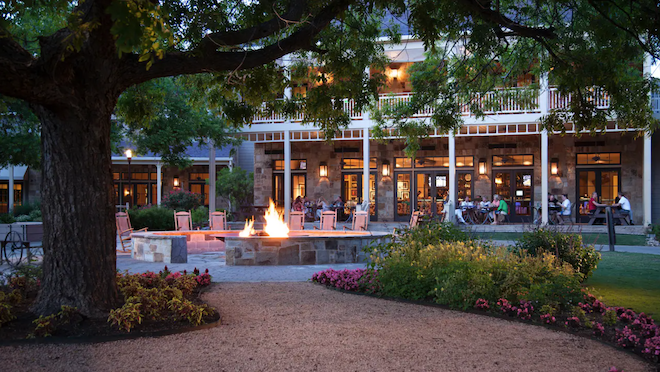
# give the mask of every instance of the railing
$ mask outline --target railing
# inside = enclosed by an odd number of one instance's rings
[[[592,89],[585,90],[584,94],[587,98],[587,100],[594,103],[597,109],[607,109],[610,104],[610,97],[605,91],[600,88]],[[551,110],[565,108],[569,106],[572,99],[572,94],[563,94],[558,91],[557,88],[549,88],[549,104],[548,108]]]
[[[476,94],[470,102],[459,102],[462,116],[474,115],[470,108],[475,106],[480,108],[487,115],[498,115],[517,114],[540,113],[540,96],[529,96],[530,93],[523,88],[508,88],[482,94]],[[393,107],[409,103],[412,98],[412,93],[400,93],[396,94],[381,94],[377,104],[378,109],[382,109],[388,106]],[[571,94],[562,94],[555,88],[550,88],[548,92],[548,109],[560,109],[568,107],[572,99]],[[600,88],[584,90],[586,98],[595,103],[596,109],[607,109],[610,104],[610,96]],[[363,114],[356,107],[354,100],[343,99],[343,111],[347,113],[352,120],[363,120]],[[252,123],[283,123],[288,119],[282,114],[275,113],[268,115],[256,115]],[[425,106],[411,117],[431,117],[434,112],[431,107]],[[660,97],[653,97],[651,101],[652,108],[655,113],[660,113]],[[303,121],[302,113],[290,121],[297,122]]]

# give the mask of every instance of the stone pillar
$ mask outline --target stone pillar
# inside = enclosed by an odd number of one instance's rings
[[[453,222],[455,221],[455,210],[457,193],[456,164],[455,137],[454,130],[450,130],[448,138],[449,164],[449,178],[448,176],[449,190],[448,201],[445,207],[446,211],[445,220]]]
[[[161,162],[157,162],[156,166],[157,170],[157,205],[161,205],[162,197],[162,164]]]
[[[290,136],[290,132],[288,129],[284,131],[284,220],[288,224],[291,207],[291,197],[292,193],[291,174],[291,151]]]
[[[8,213],[12,214],[14,209],[14,167],[13,165],[9,165],[8,191]]]
[[[370,169],[370,154],[369,131],[369,127],[363,129],[363,205],[367,205],[369,201],[369,193],[370,189],[369,185]],[[366,211],[370,210],[367,207]]]
[[[547,225],[549,221],[548,206],[548,139],[548,135],[547,130],[543,129],[541,133],[541,194],[542,222],[543,225]]]
[[[652,197],[651,193],[652,187],[652,149],[651,134],[647,132],[644,136],[644,147],[643,170],[643,196],[642,200],[643,204],[643,226],[649,226],[652,222]],[[634,212],[633,217],[634,219]]]
[[[210,141],[209,158],[209,213],[215,212],[216,208],[216,158],[216,152],[215,147],[213,141]]]

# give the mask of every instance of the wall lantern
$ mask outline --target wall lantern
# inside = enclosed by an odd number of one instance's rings
[[[173,179],[173,186],[176,188],[180,187],[180,181],[178,176],[175,176]]]
[[[326,162],[321,162],[319,168],[319,176],[322,177],[328,177],[328,166]]]
[[[551,174],[555,176],[558,175],[558,158],[557,160],[556,158],[551,160],[551,167],[550,165]]]
[[[485,158],[481,158],[479,161],[478,166],[478,170],[480,175],[486,175],[487,171],[486,159]]]
[[[399,73],[398,68],[391,68],[389,72],[389,77],[394,80],[396,81],[398,79],[399,75]]]
[[[382,176],[385,177],[390,177],[391,173],[391,166],[389,161],[385,160],[384,159],[382,166]]]

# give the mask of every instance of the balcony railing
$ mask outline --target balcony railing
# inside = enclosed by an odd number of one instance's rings
[[[483,110],[484,114],[491,115],[502,115],[519,114],[540,113],[540,96],[531,96],[522,88],[509,88],[475,95],[470,103],[464,102],[459,103],[462,116],[470,116],[475,114],[471,112],[470,107],[475,105]],[[562,94],[555,88],[550,88],[548,92],[548,110],[557,109],[569,107],[572,98],[570,94]],[[409,103],[412,97],[412,93],[401,93],[397,94],[383,94],[379,97],[378,108],[382,109],[388,106],[393,106]],[[610,96],[601,89],[592,89],[586,91],[587,98],[595,103],[597,109],[608,109],[610,102]],[[363,114],[356,109],[354,100],[344,99],[343,104],[343,111],[349,114],[351,120],[363,120]],[[287,119],[281,114],[274,113],[270,115],[255,116],[253,123],[283,123]],[[411,117],[429,117],[433,115],[433,108],[426,106]],[[655,112],[660,113],[660,97],[655,97],[652,101],[652,107]],[[298,122],[303,121],[303,116],[300,114],[291,121]]]

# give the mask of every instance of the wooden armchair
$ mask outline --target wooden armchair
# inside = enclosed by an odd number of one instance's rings
[[[417,227],[419,224],[421,213],[420,211],[414,211],[411,216],[409,227],[411,229]],[[395,237],[399,234],[397,234],[397,229],[395,228],[393,232],[393,234]]]
[[[369,220],[369,212],[365,211],[358,211],[354,213],[352,224],[351,228],[344,226],[344,230],[361,231],[367,231],[368,224]]]
[[[177,212],[174,214],[175,224],[175,231],[192,231],[192,220],[190,211],[186,212],[181,212]]]
[[[324,211],[326,212],[322,212],[320,220],[320,227],[314,226],[314,229],[321,230],[336,230],[337,216],[337,212],[335,211]]]
[[[227,223],[226,213],[224,212],[211,212],[209,218],[210,226],[210,230],[228,230]]]
[[[294,211],[290,212],[289,222],[288,226],[290,230],[304,230],[304,223],[305,215],[303,212],[297,211]]]
[[[115,214],[116,222],[117,234],[119,238],[120,242],[122,246],[122,252],[126,252],[127,247],[131,247],[132,234],[134,231],[131,224],[129,215],[125,212],[118,212]],[[143,228],[136,231],[147,231],[147,228]]]

